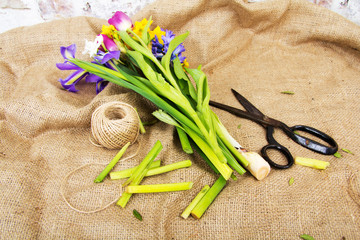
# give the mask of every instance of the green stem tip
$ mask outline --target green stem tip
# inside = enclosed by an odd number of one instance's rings
[[[205,185],[192,201],[187,207],[181,215],[184,219],[187,219],[191,212],[199,202],[204,196],[210,188],[208,185]]]
[[[129,146],[130,144],[130,142],[128,142],[116,155],[112,160],[105,168],[96,178],[94,181],[95,183],[99,183],[103,181],[104,179],[109,173],[120,159],[123,155]]]
[[[191,214],[194,218],[198,219],[202,218],[201,217],[205,212],[218,195],[225,186],[226,184],[226,180],[221,176],[220,176],[213,185],[206,193],[201,199],[199,202],[191,212]]]

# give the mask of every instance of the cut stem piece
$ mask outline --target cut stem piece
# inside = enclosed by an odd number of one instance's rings
[[[184,219],[187,219],[191,212],[194,208],[199,202],[207,192],[210,188],[208,185],[205,185],[192,201],[187,207],[181,215]]]
[[[145,170],[148,169],[155,158],[159,153],[162,149],[162,146],[160,141],[157,141],[154,146],[147,155],[144,159],[139,165],[134,172],[130,177],[123,185],[124,187],[133,181],[137,182],[141,182],[142,178],[144,177],[146,173]],[[140,181],[137,180],[141,179],[140,180]]]
[[[319,160],[310,158],[298,157],[296,157],[295,160],[295,164],[296,164],[304,166],[311,167],[317,169],[325,169],[331,164],[328,162]]]
[[[262,180],[269,174],[270,170],[271,169],[269,164],[257,153],[253,152],[242,152],[241,154],[245,157],[249,164],[248,165],[246,168],[257,180]]]
[[[220,176],[210,189],[209,189],[203,197],[191,212],[191,214],[194,218],[199,219],[200,219],[207,209],[215,199],[221,191],[225,186],[226,184],[226,180],[221,176]]]
[[[175,162],[177,163],[170,164],[156,168],[152,169],[149,169],[145,176],[151,176],[160,174],[168,172],[179,169],[183,168],[190,167],[192,163],[190,160],[184,160],[186,161]]]
[[[135,171],[138,166],[135,166],[135,167],[119,171],[111,172],[110,173],[110,178],[113,180],[127,178],[131,176],[134,171]],[[149,168],[149,170],[151,169],[160,167],[161,161],[159,160],[152,162]]]
[[[95,183],[99,183],[103,181],[104,179],[109,173],[120,159],[123,155],[129,146],[130,144],[130,142],[128,142],[116,155],[112,160],[105,168],[96,178],[94,181]]]
[[[157,141],[154,146],[143,160],[136,169],[133,174],[129,179],[132,178],[134,180],[130,181],[130,185],[133,186],[139,185],[143,178],[147,172],[153,160],[158,154],[161,151],[162,147],[160,141]],[[132,195],[132,193],[130,193],[124,192],[116,204],[124,208]]]
[[[190,167],[192,163],[191,162],[190,160],[184,160],[186,161],[182,161],[167,165],[164,166],[151,168],[155,162],[150,166],[150,168],[145,175],[146,177],[160,174],[175,170],[183,168]],[[130,172],[131,171],[126,170],[122,171],[109,173],[112,180],[120,179],[129,177],[131,175]]]
[[[162,184],[146,185],[128,186],[125,188],[125,192],[128,193],[147,193],[164,192],[168,192],[179,191],[188,190],[192,188],[193,184],[192,182],[186,182],[182,183],[178,183]]]

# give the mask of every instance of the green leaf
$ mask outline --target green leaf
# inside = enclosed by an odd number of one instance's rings
[[[145,56],[150,59],[154,59],[155,58],[150,50],[141,45],[140,43],[136,41],[131,37],[129,35],[126,31],[120,31],[118,32],[122,40],[134,50],[139,52]]]
[[[153,69],[147,61],[146,62],[142,54],[136,51],[128,51],[127,54],[133,58],[136,62],[138,67],[141,69],[144,74],[149,80],[156,79],[157,79],[155,71]]]
[[[166,54],[163,57],[161,61],[162,66],[166,69],[167,72],[169,72],[170,67],[170,63],[171,57],[173,52],[176,48],[178,46],[184,41],[189,34],[189,32],[187,32],[185,33],[175,37],[170,43]]]
[[[156,111],[155,111],[152,113],[155,117],[161,121],[162,121],[170,125],[172,125],[178,127],[182,129],[182,128],[174,118],[169,115],[169,114],[164,111],[160,109]]]
[[[305,234],[303,234],[299,237],[305,240],[315,240],[312,236]]]
[[[240,123],[237,127],[237,129],[240,129],[241,128],[241,124]]]
[[[83,69],[88,71],[106,80],[118,85],[132,90],[136,92],[146,98],[152,102],[158,107],[167,111],[168,112],[181,123],[184,124],[194,131],[199,134],[201,133],[198,126],[197,126],[186,116],[166,101],[159,96],[151,89],[145,84],[136,77],[135,77],[130,74],[128,74],[120,68],[120,72],[118,72],[102,66],[77,59],[71,59],[71,62]]]
[[[174,66],[174,70],[175,74],[176,75],[178,79],[182,79],[186,80],[187,79],[187,75],[185,73],[183,69],[180,61],[178,57],[176,57],[173,61]]]
[[[142,36],[141,37],[145,44],[148,45],[150,41],[150,36],[149,38],[148,30],[150,26],[152,18],[152,17],[151,15],[147,23],[142,32]]]
[[[292,91],[282,91],[281,93],[284,94],[293,95],[296,93]]]
[[[294,178],[292,176],[289,180],[288,184],[289,184],[290,187],[294,182]]]
[[[181,90],[184,94],[190,96],[196,103],[197,101],[197,94],[195,89],[192,83],[187,75],[184,71],[180,61],[178,57],[173,60],[173,66],[174,72],[176,76],[178,79],[178,83]]]
[[[134,209],[133,211],[133,215],[139,220],[142,221],[143,220],[142,216],[138,211]]]
[[[201,76],[202,71],[198,69],[196,69],[186,68],[186,72],[188,72],[190,74],[194,81],[198,89],[199,85],[198,87],[199,83],[199,80]]]
[[[350,151],[350,150],[343,148],[341,148],[341,150],[347,153],[354,155],[355,154]]]
[[[342,155],[338,152],[337,152],[333,155],[337,158],[342,158]]]

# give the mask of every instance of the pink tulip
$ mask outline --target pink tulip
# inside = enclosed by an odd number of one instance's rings
[[[105,46],[108,51],[118,51],[119,49],[115,42],[106,35],[102,34],[101,34],[103,38],[103,42]]]
[[[133,25],[131,19],[124,13],[120,11],[117,11],[113,16],[113,17],[108,20],[108,22],[109,24],[114,26],[118,31],[125,31],[128,29],[133,27]]]

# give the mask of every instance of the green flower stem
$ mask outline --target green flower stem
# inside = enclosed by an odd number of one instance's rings
[[[138,115],[139,123],[140,133],[142,134],[146,133],[146,131],[140,117],[136,108],[134,108]]]
[[[193,151],[190,144],[189,140],[186,133],[180,128],[178,127],[176,127],[177,132],[179,137],[182,148],[183,149],[185,153],[192,154],[193,152]]]
[[[225,186],[226,185],[226,181],[221,175],[213,185],[206,193],[201,199],[191,212],[191,215],[195,218],[200,219],[201,217],[205,212],[218,195]]]
[[[224,133],[221,128],[220,128],[218,124],[215,124],[216,132],[219,137],[221,140],[232,154],[239,160],[242,165],[242,166],[246,167],[250,164],[249,163],[246,159],[230,142],[226,137]]]
[[[156,65],[168,80],[175,89],[180,90],[179,86],[178,85],[172,75],[173,74],[169,74],[166,70],[156,58],[152,53],[150,49],[148,49],[145,43],[134,33],[130,30],[129,31],[139,40],[140,44],[130,37],[128,33],[125,31],[118,32],[124,42],[130,46],[132,48],[137,51],[141,53],[149,59],[156,64]]]
[[[195,150],[201,157],[201,158],[205,160],[205,161],[209,166],[216,174],[220,174],[220,173],[217,168],[213,165],[209,159],[197,145],[198,144],[196,144],[192,141],[191,140],[192,146]]]
[[[224,163],[219,160],[214,152],[207,142],[203,140],[203,139],[190,129],[184,125],[184,129],[187,133],[198,146],[207,157],[214,166],[226,180],[228,180],[233,172],[231,168],[225,163]]]
[[[110,171],[110,176],[111,180],[114,180],[127,178],[131,176],[134,171],[135,171],[138,166],[135,166],[135,167],[119,171],[111,172]],[[159,160],[152,162],[149,168],[149,170],[155,168],[160,167],[161,161]]]
[[[141,45],[143,47],[147,49],[148,49],[148,47],[142,39],[129,28],[127,31],[128,32],[130,32],[138,41]],[[149,21],[151,21],[150,19]]]
[[[153,147],[149,152],[130,177],[123,185],[124,187],[133,181],[136,182],[141,182],[142,179],[145,175],[151,164],[155,158],[159,153],[162,150],[162,146],[160,141],[157,141]]]
[[[192,201],[187,207],[181,215],[184,219],[187,219],[191,212],[194,208],[199,202],[207,192],[207,191],[211,188],[207,185],[202,188],[202,189],[196,196]]]
[[[164,184],[144,185],[131,186],[127,186],[125,190],[126,193],[149,193],[162,192],[166,192],[181,191],[188,190],[192,188],[193,184],[192,182],[186,182],[182,183],[176,183]]]
[[[298,157],[296,157],[295,160],[295,164],[296,164],[304,166],[311,167],[317,169],[325,169],[331,164],[328,162],[319,160],[310,158]]]
[[[95,183],[99,183],[103,181],[104,179],[109,173],[116,164],[120,159],[127,149],[129,147],[130,143],[129,141],[116,155],[111,161],[105,168],[96,178],[94,181]]]
[[[227,162],[232,168],[233,169],[241,175],[245,173],[246,171],[236,160],[232,154],[231,154],[229,150],[225,145],[219,137],[218,140],[220,146],[223,151],[224,156],[227,158]]]
[[[70,59],[68,60],[83,69],[87,70],[92,73],[108,81],[118,85],[132,90],[136,92],[152,102],[158,107],[166,111],[176,119],[180,122],[186,125],[194,131],[200,134],[201,132],[198,126],[192,122],[189,118],[182,113],[156,94],[146,85],[139,80],[139,79],[132,76],[123,71],[118,72],[96,64],[90,63],[77,59]]]
[[[83,69],[87,70],[92,73],[95,74],[104,79],[118,85],[132,90],[136,92],[146,98],[152,102],[161,109],[165,110],[184,126],[185,126],[192,131],[193,135],[201,134],[200,128],[186,116],[179,111],[152,91],[143,83],[139,80],[123,71],[117,72],[102,66],[95,64],[76,59],[70,59],[69,61],[73,63]],[[214,153],[211,148],[204,140],[200,139],[203,141],[202,147],[198,146],[203,150],[201,151],[208,154],[212,156],[208,159],[212,159],[211,161],[218,161],[217,156],[213,157]],[[224,164],[214,164],[217,169],[219,167],[223,169],[220,171],[227,180],[231,174],[231,170],[225,163],[226,167],[222,166]],[[198,141],[199,143],[199,138],[200,137],[196,136]],[[205,146],[205,149],[201,148]],[[198,144],[195,140],[193,141]],[[211,150],[208,152],[209,148]]]

